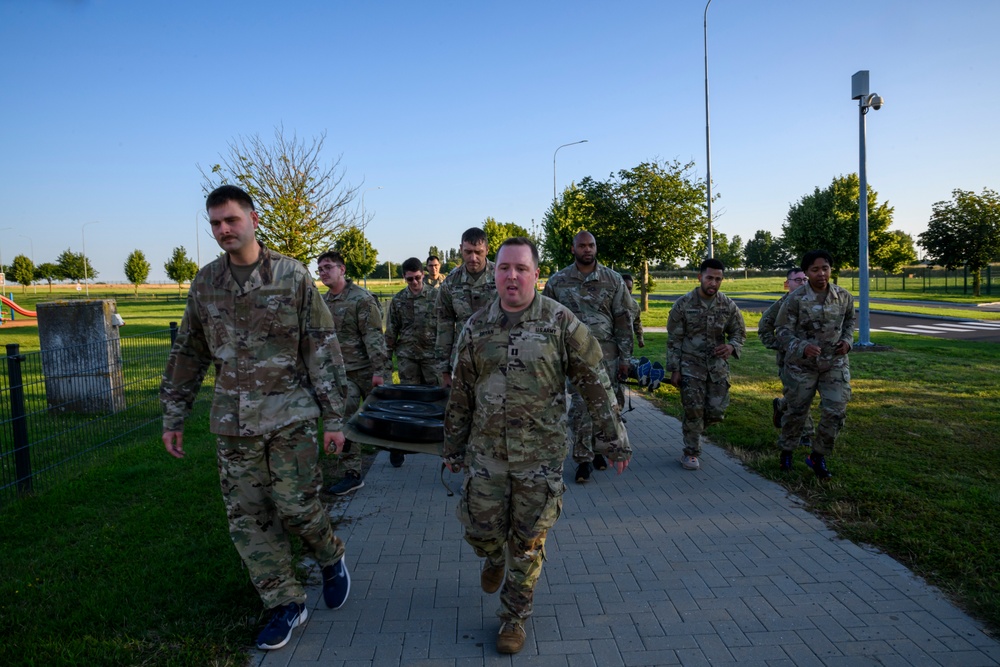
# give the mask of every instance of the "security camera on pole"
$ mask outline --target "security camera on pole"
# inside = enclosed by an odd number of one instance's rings
[[[859,330],[858,346],[871,346],[870,333],[869,300],[868,240],[868,211],[866,165],[866,125],[865,116],[870,108],[878,110],[883,106],[884,100],[881,96],[869,92],[869,70],[861,70],[852,75],[852,99],[859,100],[859,144],[860,148],[859,171]]]

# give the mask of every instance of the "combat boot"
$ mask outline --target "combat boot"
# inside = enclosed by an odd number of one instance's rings
[[[497,639],[497,651],[504,654],[513,654],[521,651],[525,642],[526,637],[526,633],[522,622],[514,620],[508,620],[503,622],[500,628]]]
[[[498,565],[492,564],[488,558],[485,558],[481,573],[481,587],[484,592],[491,594],[496,592],[500,587],[504,579],[505,571],[505,562]]]
[[[812,468],[817,478],[821,480],[824,480],[832,477],[832,473],[827,469],[827,467],[824,455],[814,451],[806,457],[806,465]]]

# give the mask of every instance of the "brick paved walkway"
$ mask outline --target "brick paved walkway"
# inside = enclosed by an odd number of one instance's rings
[[[255,654],[253,663],[262,667],[388,665],[457,667],[518,664],[538,666],[693,665],[1000,665],[1000,643],[986,635],[978,624],[888,556],[839,539],[779,486],[750,472],[716,446],[705,447],[702,471],[688,472],[679,467],[680,425],[637,397],[626,419],[636,455],[624,476],[598,471],[586,486],[569,482],[562,517],[550,535],[547,561],[536,592],[536,603],[524,650],[516,656],[499,656],[495,649],[497,595],[487,596],[479,588],[479,560],[462,539],[454,508],[457,497],[449,497],[439,478],[439,460],[429,455],[410,455],[402,468],[393,469],[381,452],[366,477],[366,487],[336,508],[353,581],[350,599],[340,611],[325,609],[317,586],[309,590],[310,619],[283,650]],[[449,474],[446,478],[457,493],[461,477]]]

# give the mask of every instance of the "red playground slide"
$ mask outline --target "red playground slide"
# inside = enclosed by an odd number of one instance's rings
[[[30,311],[22,308],[15,303],[4,296],[0,295],[0,303],[7,306],[17,313],[27,317],[36,318],[38,314],[34,311]]]

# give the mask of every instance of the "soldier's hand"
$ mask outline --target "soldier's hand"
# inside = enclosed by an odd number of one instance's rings
[[[845,341],[839,341],[835,347],[834,351],[836,355],[847,355],[851,348],[850,344]]]
[[[324,433],[324,451],[328,454],[340,454],[344,447],[345,441],[345,437],[342,431],[329,431]]]
[[[162,440],[168,453],[176,458],[184,458],[185,454],[183,447],[183,431],[165,431],[162,436]]]
[[[612,467],[616,470],[618,474],[622,474],[628,466],[631,460],[626,460],[622,461],[612,461]]]
[[[384,383],[383,376],[376,374],[372,376],[372,387],[382,386]]]
[[[814,358],[820,356],[822,350],[820,346],[813,344],[809,344],[804,347],[803,353],[804,358]]]
[[[450,388],[452,385],[452,376],[450,372],[442,372],[442,386],[445,388]]]
[[[460,462],[449,463],[446,459],[442,459],[443,464],[449,471],[453,473],[457,473],[462,471],[464,467],[462,463]]]
[[[639,348],[644,348],[645,346],[644,340],[639,339],[637,343]]]
[[[680,389],[681,379],[681,373],[678,371],[673,371],[670,376],[669,383],[674,386]]]
[[[629,363],[618,364],[618,379],[621,381],[626,381],[628,378]]]
[[[720,344],[714,348],[714,355],[718,358],[726,360],[731,356],[735,349],[733,345],[727,344]]]

